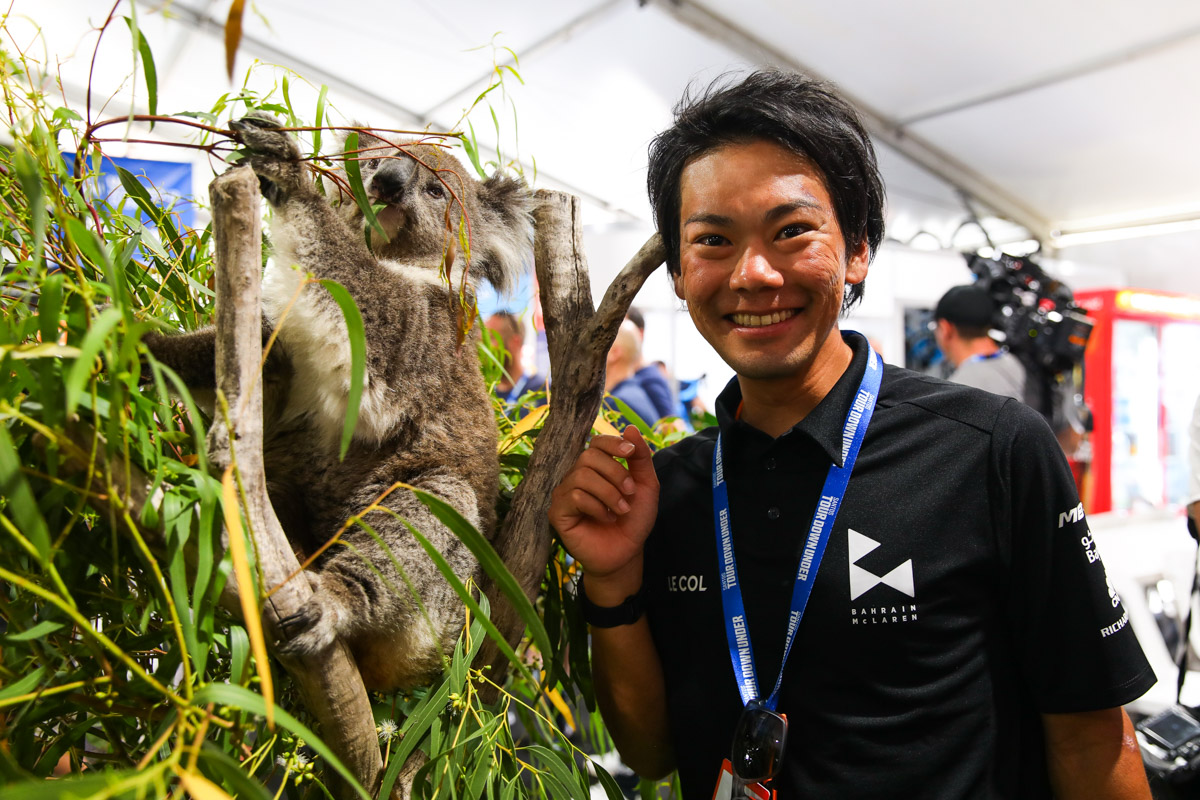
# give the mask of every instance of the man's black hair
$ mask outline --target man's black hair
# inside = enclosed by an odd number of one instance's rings
[[[885,192],[871,141],[855,109],[837,94],[832,85],[790,72],[766,70],[752,73],[739,83],[729,84],[729,76],[720,77],[695,97],[688,90],[675,109],[675,124],[655,138],[650,147],[648,182],[650,200],[666,250],[668,270],[678,276],[680,269],[681,174],[692,160],[724,145],[761,140],[771,141],[808,160],[818,169],[830,194],[849,255],[866,242],[870,259],[883,241]],[[863,284],[848,285],[842,308],[847,310],[862,298]]]
[[[955,327],[963,338],[972,339],[987,337],[997,311],[995,302],[987,290],[977,284],[968,284],[953,287],[942,296],[935,307],[933,314],[935,320],[946,320]]]

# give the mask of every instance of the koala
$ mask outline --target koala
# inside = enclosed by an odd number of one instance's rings
[[[532,254],[531,194],[520,181],[498,175],[479,182],[444,148],[427,144],[396,145],[361,133],[359,163],[363,184],[387,238],[364,234],[364,217],[352,199],[334,205],[317,190],[294,139],[268,117],[252,116],[233,122],[274,215],[270,230],[274,253],[263,277],[264,339],[278,325],[278,335],[265,375],[264,449],[269,495],[285,532],[301,556],[314,552],[399,481],[443,497],[488,538],[494,533],[498,487],[497,429],[477,355],[478,327],[466,345],[457,347],[461,279],[473,290],[483,278],[504,292]],[[394,489],[365,519],[391,553],[358,525],[351,526],[308,570],[315,594],[297,614],[282,621],[282,653],[317,654],[340,637],[350,645],[368,688],[407,688],[434,680],[461,629],[464,605],[401,520],[407,520],[440,550],[461,580],[478,575],[479,566],[465,545],[406,489]],[[366,374],[357,427],[344,461],[337,458],[350,384],[350,350],[342,312],[328,292],[316,282],[305,283],[306,273],[340,282],[355,299],[365,326]],[[209,329],[188,334],[150,337],[147,347],[190,385],[214,384],[214,332]],[[470,225],[470,260],[456,250],[463,213]]]

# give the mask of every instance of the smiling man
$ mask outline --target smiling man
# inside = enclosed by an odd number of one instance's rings
[[[626,763],[648,778],[679,770],[684,797],[881,798],[1149,798],[1139,752],[1122,707],[1155,681],[1105,573],[1062,453],[1040,415],[1018,402],[882,364],[863,336],[838,330],[839,314],[860,299],[870,262],[883,237],[883,191],[870,141],[853,109],[825,85],[793,74],[761,72],[680,103],[675,123],[651,145],[650,193],[676,287],[699,331],[737,374],[716,403],[719,424],[653,456],[632,427],[621,437],[596,437],[554,493],[549,519],[584,570],[579,596],[592,632],[594,674],[602,713]]]

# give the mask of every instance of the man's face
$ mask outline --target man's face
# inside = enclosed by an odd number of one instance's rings
[[[492,316],[486,320],[485,325],[499,336],[504,347],[504,361],[503,366],[506,371],[510,371],[514,362],[514,355],[520,348],[522,343],[520,335],[512,331],[506,320],[498,316]]]
[[[681,273],[675,279],[676,293],[686,302],[697,329],[739,376],[754,379],[805,378],[841,340],[829,335],[836,327],[846,283],[858,283],[866,277],[869,258],[866,243],[848,255],[833,204],[819,171],[806,160],[773,143],[761,140],[727,145],[703,155],[685,166],[681,178]]]

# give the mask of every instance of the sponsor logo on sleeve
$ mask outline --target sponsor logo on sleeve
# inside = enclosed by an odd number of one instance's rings
[[[1110,624],[1100,628],[1100,634],[1103,639],[1114,635],[1126,627],[1129,622],[1128,611],[1124,609],[1120,597],[1108,576],[1104,574],[1109,602],[1112,608],[1121,610],[1121,616]],[[1099,565],[1100,570],[1104,569],[1095,538],[1089,528],[1085,528],[1085,533],[1079,540],[1085,557],[1089,564]],[[1059,514],[1059,527],[1063,528],[1065,524],[1081,521],[1084,517],[1082,502],[1078,507]]]
[[[1084,519],[1085,515],[1083,503],[1081,501],[1077,506],[1064,512],[1061,512],[1058,516],[1058,528],[1062,529],[1065,525],[1078,522]]]

